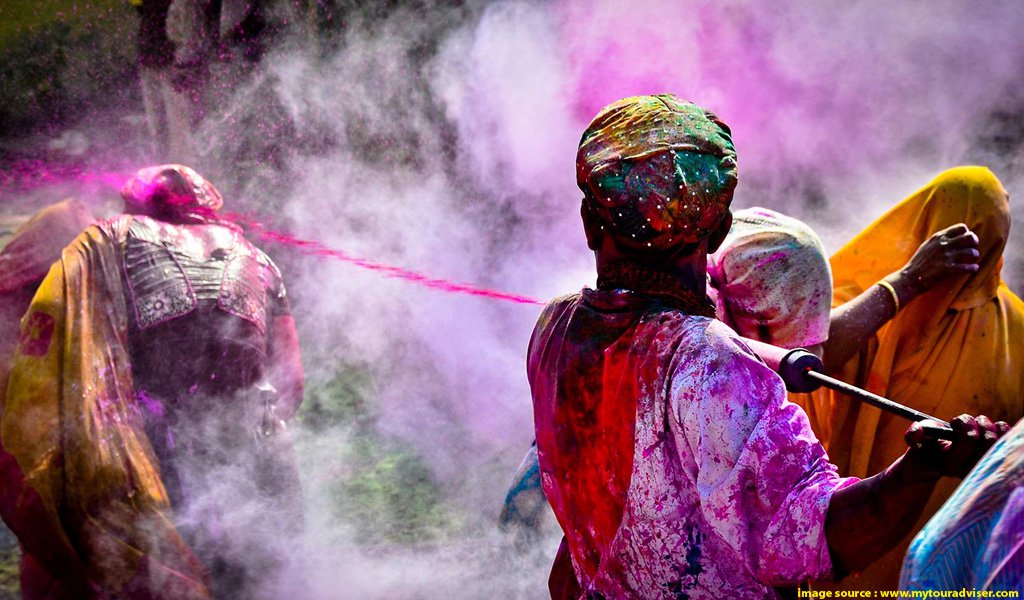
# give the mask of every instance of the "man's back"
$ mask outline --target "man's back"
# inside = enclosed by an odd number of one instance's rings
[[[611,597],[761,597],[775,593],[768,587],[828,576],[832,568],[823,529],[829,497],[848,480],[840,480],[810,430],[804,413],[786,401],[781,382],[723,324],[708,318],[691,316],[644,296],[620,290],[585,292],[555,301],[544,311],[531,343],[528,367],[533,392],[539,454],[544,490],[565,532],[583,590]]]

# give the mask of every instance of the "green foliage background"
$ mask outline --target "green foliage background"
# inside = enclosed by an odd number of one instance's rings
[[[0,4],[0,82],[0,130],[5,137],[18,129],[36,130],[60,125],[85,115],[93,105],[108,106],[133,94],[136,71],[135,44],[136,10],[125,0],[93,0],[86,2],[66,2],[59,0],[6,0]]]
[[[459,526],[458,516],[446,502],[443,494],[427,465],[405,443],[378,432],[373,415],[374,383],[367,367],[342,364],[322,377],[307,377],[306,397],[296,420],[302,426],[297,439],[297,449],[304,474],[323,467],[320,459],[313,460],[312,447],[319,437],[326,436],[336,444],[331,450],[337,459],[330,462],[341,467],[326,473],[317,473],[316,478],[328,496],[332,516],[351,525],[355,544],[372,546],[399,544],[422,544],[436,541]]]

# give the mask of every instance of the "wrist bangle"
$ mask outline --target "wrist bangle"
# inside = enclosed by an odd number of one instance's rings
[[[876,284],[887,290],[890,294],[893,300],[895,307],[895,312],[898,313],[900,309],[900,302],[899,297],[894,287],[888,282],[884,280],[880,280]]]

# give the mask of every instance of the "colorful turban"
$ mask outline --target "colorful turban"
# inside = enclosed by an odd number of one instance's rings
[[[829,331],[832,294],[832,275],[822,243],[813,230],[803,222],[768,209],[756,207],[735,212],[732,227],[720,248],[708,258],[708,273],[711,280],[711,289],[717,292],[716,302],[718,317],[743,336],[786,348],[806,347],[825,342]]]
[[[220,222],[216,214],[223,206],[223,199],[217,189],[208,181],[189,167],[175,164],[167,164],[140,169],[121,189],[121,195],[125,203],[125,212],[146,215],[166,221],[184,223],[197,223]]]
[[[719,224],[727,212],[737,180],[737,161],[729,127],[711,112],[669,94],[625,98],[603,109],[592,122],[583,135],[577,155],[577,182],[584,195],[584,209],[594,215],[601,227],[626,249],[663,251],[681,244],[697,242],[707,237]]]

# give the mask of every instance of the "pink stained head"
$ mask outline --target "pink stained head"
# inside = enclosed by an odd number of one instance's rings
[[[132,214],[142,214],[170,222],[197,223],[219,221],[217,213],[223,206],[223,198],[217,189],[208,181],[189,167],[176,164],[166,164],[141,169],[121,187],[121,195],[125,203],[125,211]]]

